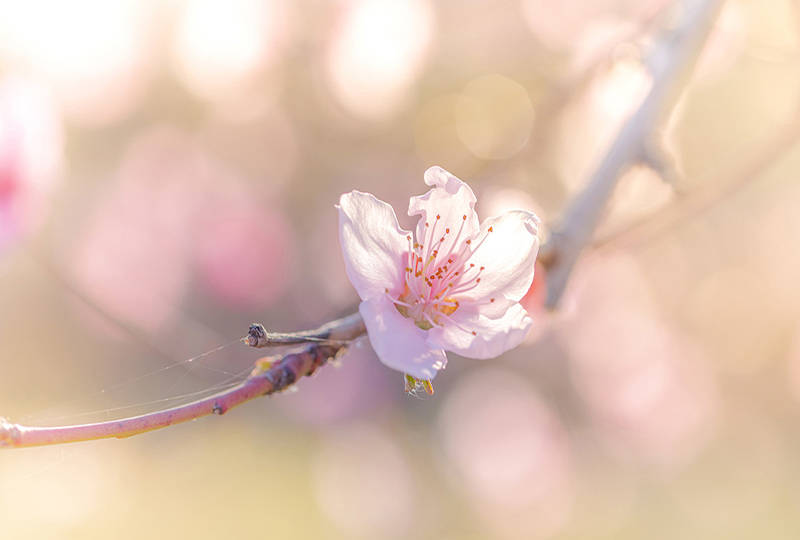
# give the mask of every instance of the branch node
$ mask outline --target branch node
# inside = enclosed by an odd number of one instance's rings
[[[215,402],[212,409],[213,414],[219,415],[223,415],[227,410],[225,407],[218,402]]]
[[[266,330],[262,324],[254,323],[250,325],[247,336],[243,340],[251,347],[265,347],[268,343]]]
[[[642,145],[640,161],[643,165],[649,168],[657,174],[661,179],[675,190],[679,190],[679,185],[682,174],[672,157],[662,148],[660,144],[654,141],[649,141]]]

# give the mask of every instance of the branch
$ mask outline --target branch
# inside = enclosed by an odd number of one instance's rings
[[[593,251],[634,247],[642,244],[688,220],[702,215],[725,199],[734,195],[747,186],[791,149],[795,147],[800,140],[800,107],[790,118],[773,133],[764,137],[752,151],[741,160],[699,183],[705,187],[676,200],[651,215],[645,216],[617,231],[613,231],[595,241],[592,247]]]
[[[232,408],[258,397],[279,392],[291,386],[302,377],[311,375],[329,360],[345,350],[349,342],[365,333],[365,327],[358,313],[327,324],[315,330],[299,333],[313,341],[321,340],[301,351],[284,355],[267,367],[261,362],[257,362],[251,375],[242,383],[230,389],[190,403],[143,415],[98,423],[53,427],[35,427],[16,424],[0,418],[0,448],[20,448],[108,438],[122,438],[166,427],[212,414],[223,414]],[[249,336],[243,339],[250,343]],[[286,337],[291,334],[279,334]]]
[[[560,227],[556,229],[542,253],[543,261],[548,266],[547,293],[546,305],[552,309],[558,304],[574,266],[583,249],[587,246],[620,177],[630,166],[647,161],[651,155],[652,135],[676,88],[680,76],[693,62],[696,50],[703,40],[719,5],[719,0],[685,0],[679,3],[682,11],[672,31],[654,45],[647,62],[653,80],[651,89],[637,110],[623,126],[585,188],[576,198],[563,215]]]
[[[722,173],[718,172],[700,183],[704,188],[689,194],[664,207],[655,213],[641,218],[619,230],[597,239],[592,247],[595,250],[618,249],[622,247],[634,247],[652,239],[682,223],[701,215],[724,199],[736,194],[782,157],[800,141],[800,106],[797,106],[792,114],[772,133],[762,138],[753,150],[733,165],[726,167]],[[800,2],[793,3],[794,13],[794,24],[796,31],[800,34]],[[741,152],[731,154],[738,156]]]
[[[16,448],[108,438],[123,438],[213,414],[223,414],[232,408],[260,396],[272,394],[286,389],[302,377],[311,375],[331,358],[346,350],[349,342],[365,333],[365,326],[358,313],[327,324],[315,330],[288,334],[268,332],[260,325],[252,325],[243,342],[255,348],[299,343],[308,344],[304,350],[279,357],[273,362],[257,361],[250,376],[238,386],[190,403],[143,415],[98,423],[52,427],[25,426],[0,418],[0,448]],[[590,237],[621,173],[628,167],[648,159],[648,139],[666,105],[667,98],[681,68],[688,64],[696,45],[701,39],[718,4],[718,0],[684,0],[682,17],[671,34],[653,49],[649,63],[653,76],[653,87],[638,110],[624,126],[587,186],[565,213],[561,228],[557,230],[542,252],[548,267],[548,305],[554,306],[562,293],[574,264]]]

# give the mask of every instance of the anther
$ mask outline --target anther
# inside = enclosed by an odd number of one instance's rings
[[[477,335],[476,331],[473,331],[471,332],[473,336],[476,336]]]
[[[495,298],[490,298],[490,302],[492,303],[495,302]]]
[[[450,230],[451,229],[447,228],[446,227],[445,234],[449,234]]]
[[[488,229],[488,232],[493,232],[493,227],[490,226]]]
[[[471,240],[469,238],[467,241],[466,239],[466,244],[471,244]]]
[[[464,222],[467,218],[467,216],[465,215],[464,216],[463,214],[462,219]]]

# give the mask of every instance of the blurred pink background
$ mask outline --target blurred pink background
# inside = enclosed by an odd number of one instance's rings
[[[254,320],[280,332],[310,327],[357,309],[357,296],[346,278],[339,250],[334,204],[345,190],[369,191],[394,205],[405,227],[408,196],[423,192],[422,172],[438,163],[472,184],[482,219],[515,207],[535,210],[549,226],[585,182],[610,141],[652,83],[640,58],[670,22],[674,2],[516,0],[499,2],[214,0],[0,1],[0,415],[21,423],[51,425],[109,419],[179,403],[243,378],[259,355],[242,344],[187,362],[191,357],[238,338]],[[278,538],[615,538],[797,538],[800,533],[800,470],[795,457],[800,438],[800,251],[800,151],[791,144],[754,169],[747,165],[770,135],[796,123],[800,91],[800,10],[790,0],[727,0],[719,11],[693,74],[683,82],[673,110],[657,131],[680,173],[677,189],[684,197],[747,174],[745,186],[655,232],[617,237],[642,219],[683,207],[676,191],[648,168],[628,171],[597,234],[602,244],[581,259],[558,313],[544,312],[539,291],[525,303],[538,322],[525,345],[489,362],[452,357],[429,399],[404,395],[402,376],[379,364],[366,341],[285,395],[258,400],[226,414],[127,439],[0,452],[0,532],[3,538],[273,537]]]

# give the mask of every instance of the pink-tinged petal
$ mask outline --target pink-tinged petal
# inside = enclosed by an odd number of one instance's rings
[[[384,296],[365,301],[360,304],[359,310],[364,320],[370,342],[380,361],[389,367],[420,379],[432,380],[439,369],[443,369],[447,360],[445,353],[441,348],[432,347],[426,340],[428,332],[417,327],[412,320],[402,316],[388,297]]]
[[[474,251],[468,262],[475,265],[464,272],[461,282],[455,286],[450,294],[458,299],[462,297],[485,303],[491,298],[506,298],[513,301],[519,301],[529,289],[533,279],[535,263],[539,245],[538,234],[538,218],[531,212],[516,210],[487,220],[482,224],[480,236],[473,240]]]
[[[519,303],[506,300],[498,300],[492,304],[500,304],[507,308],[495,318],[487,317],[487,311],[482,304],[469,304],[460,306],[450,317],[450,322],[440,327],[435,327],[428,331],[428,342],[430,347],[440,347],[466,357],[482,359],[493,358],[519,345],[527,334],[533,321]]]
[[[347,274],[362,301],[384,295],[387,289],[395,296],[402,292],[404,284],[404,270],[406,266],[409,232],[400,228],[395,214],[391,206],[370,194],[356,191],[341,195],[338,207],[339,213],[339,236]]]
[[[429,247],[437,249],[441,257],[445,257],[456,248],[479,231],[479,221],[474,208],[476,197],[468,185],[440,167],[436,166],[428,169],[424,175],[425,183],[433,188],[423,195],[411,197],[408,212],[410,216],[420,215],[416,231],[417,242],[424,245],[426,254]],[[444,242],[438,242],[443,238]]]

